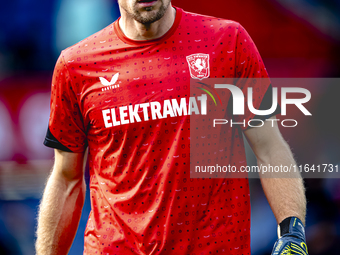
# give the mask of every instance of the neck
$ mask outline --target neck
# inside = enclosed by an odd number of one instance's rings
[[[119,24],[120,28],[127,38],[134,40],[149,40],[156,39],[164,35],[172,26],[175,20],[176,13],[176,9],[171,6],[171,3],[161,19],[152,23],[148,24],[144,24],[140,23],[135,20],[122,8],[120,8],[121,16],[119,20]]]

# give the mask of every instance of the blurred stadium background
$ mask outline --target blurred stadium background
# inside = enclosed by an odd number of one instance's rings
[[[48,122],[49,113],[50,83],[55,62],[61,50],[75,43],[106,26],[118,18],[119,13],[116,0],[14,0],[1,2],[0,15],[0,254],[34,254],[34,246],[37,210],[45,182],[52,165],[53,150],[42,146]],[[173,0],[173,4],[188,11],[235,20],[241,23],[248,31],[256,43],[271,77],[340,77],[340,0],[247,0],[239,1],[215,0],[211,1],[197,0]],[[314,116],[293,129],[280,129],[291,146],[299,163],[340,163],[339,106],[340,86],[325,85],[311,88],[312,100],[308,106]],[[311,255],[327,254],[326,255],[340,254],[340,179],[306,179],[308,205],[307,228],[307,242]],[[252,254],[259,255],[269,254],[276,239],[276,221],[263,194],[259,180],[251,179],[252,218]],[[70,254],[83,254],[83,234],[90,209],[89,196],[87,196],[79,229]]]

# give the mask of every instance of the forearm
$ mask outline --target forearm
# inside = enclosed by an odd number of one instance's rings
[[[53,171],[47,183],[41,203],[38,221],[37,238],[36,247],[37,255],[58,254],[67,254],[70,248],[77,230],[84,202],[86,186],[83,176],[70,180],[61,173],[57,171]]]
[[[290,173],[269,173],[261,174],[261,181],[263,188],[265,194],[275,216],[278,223],[279,223],[286,218],[292,216],[298,217],[305,224],[306,208],[306,202],[304,184],[299,172],[292,172]],[[266,157],[258,158],[258,164],[264,166],[264,165],[271,166],[286,166],[295,165],[295,161],[288,145],[284,142],[275,148],[274,147]]]

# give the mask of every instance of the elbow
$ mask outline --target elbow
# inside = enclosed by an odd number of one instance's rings
[[[56,180],[63,185],[65,190],[67,190],[67,193],[72,193],[72,190],[77,189],[84,189],[84,191],[86,186],[85,184],[84,175],[84,171],[81,170],[83,169],[64,168],[57,165],[55,165],[52,173],[51,178],[55,179]]]
[[[264,150],[260,150],[255,154],[258,162],[258,164],[266,165],[275,163],[276,164],[281,162],[282,163],[287,163],[287,162],[291,163],[295,163],[295,161],[292,153],[288,144],[284,141],[283,142],[278,144],[274,144],[273,146],[266,146]]]

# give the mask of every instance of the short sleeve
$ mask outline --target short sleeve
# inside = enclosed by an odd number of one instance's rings
[[[248,88],[252,87],[252,101],[254,109],[260,109],[261,103],[268,89],[271,89],[271,83],[267,72],[261,57],[257,48],[255,44],[250,36],[246,30],[240,25],[239,25],[237,33],[236,52],[236,67],[235,71],[236,76],[235,79],[234,84],[240,88],[245,96],[244,105],[244,115],[234,115],[233,117],[236,122],[244,122],[247,124],[244,126],[240,125],[241,129],[243,130],[247,129],[248,125],[247,126],[248,121],[254,118],[255,114],[251,112],[248,106]]]
[[[72,81],[64,59],[61,53],[58,59],[53,74],[51,91],[50,116],[48,130],[45,139],[44,144],[49,147],[60,149],[65,151],[78,152],[84,152],[87,146],[84,124],[81,112],[79,106],[76,94],[74,91]]]

